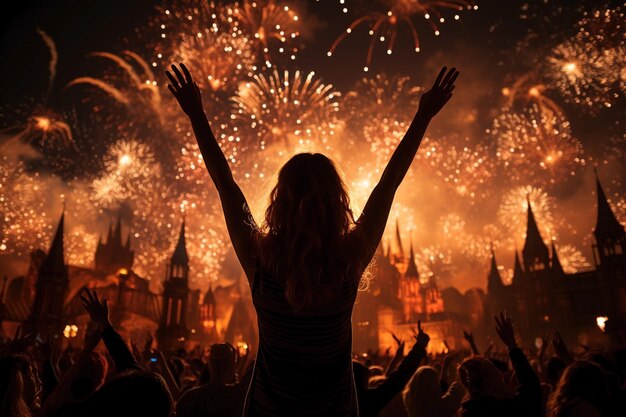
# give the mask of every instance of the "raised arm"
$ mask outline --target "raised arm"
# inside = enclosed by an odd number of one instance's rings
[[[454,67],[446,73],[445,66],[440,72],[430,90],[422,95],[417,112],[408,130],[398,145],[384,171],[379,182],[372,192],[358,221],[357,231],[367,242],[372,254],[378,245],[384,231],[395,193],[405,176],[416,154],[430,120],[440,111],[452,96],[452,92],[455,88],[454,83],[459,74]]]
[[[256,232],[256,227],[245,198],[241,190],[234,180],[228,163],[211,129],[203,108],[200,90],[185,65],[180,63],[180,70],[175,65],[171,65],[175,76],[167,70],[166,73],[171,83],[168,88],[177,100],[180,106],[190,119],[198,145],[211,178],[215,185],[219,195],[224,213],[227,227],[234,249],[243,268],[249,280],[253,279],[255,251],[255,240],[253,236]]]

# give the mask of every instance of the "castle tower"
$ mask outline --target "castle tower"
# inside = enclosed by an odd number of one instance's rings
[[[400,286],[400,297],[403,307],[403,317],[405,322],[412,322],[417,321],[419,315],[424,313],[424,302],[421,291],[420,277],[416,265],[412,241],[411,240],[410,253],[406,270],[401,279]]]
[[[490,270],[487,279],[487,292],[484,317],[486,329],[493,329],[493,317],[502,311],[507,311],[510,315],[511,311],[511,302],[509,290],[503,283],[498,267],[494,250],[492,248],[491,255]],[[516,258],[515,263],[517,267],[522,268],[516,251]]]
[[[216,301],[215,296],[210,285],[208,289],[204,296],[200,311],[201,321],[203,332],[211,338],[215,338],[217,336],[216,327]]]
[[[595,238],[594,253],[594,258],[597,266],[603,269],[610,267],[616,267],[622,271],[626,270],[626,236],[624,227],[620,224],[611,208],[596,171],[597,216],[596,223],[593,233]]]
[[[189,335],[186,320],[189,296],[188,278],[189,268],[189,259],[186,248],[185,233],[185,222],[183,221],[181,227],[177,244],[167,267],[166,278],[164,284],[162,313],[157,334],[160,349],[172,349],[184,347]]]
[[[523,282],[523,278],[524,272],[521,261],[520,260],[519,253],[516,249],[515,254],[514,270],[512,285],[518,285],[522,283]]]
[[[528,205],[528,210],[526,238],[522,253],[524,268],[527,273],[537,271],[548,269],[550,263],[549,251],[542,238],[537,225],[530,201],[527,197]]]
[[[395,233],[394,238],[394,250],[392,255],[390,258],[391,263],[395,266],[400,270],[404,269],[407,261],[401,237],[399,223],[398,219],[396,219]]]
[[[498,269],[494,251],[492,248],[491,253],[491,262],[490,271],[488,277],[487,289],[489,296],[493,295],[499,297],[503,295],[505,287],[502,281],[500,273]]]
[[[440,313],[444,312],[444,304],[442,295],[438,285],[436,277],[433,275],[431,275],[428,280],[426,284],[421,286],[422,300],[423,304],[422,311],[427,315],[427,319],[430,320],[430,315],[436,313]]]
[[[565,273],[559,258],[558,253],[555,246],[554,241],[551,244],[552,259],[551,260],[551,269],[553,273],[557,276],[561,276],[565,275]]]
[[[49,335],[56,336],[63,330],[64,304],[69,284],[68,271],[64,258],[64,244],[63,240],[64,228],[64,212],[59,221],[49,252],[38,270],[38,276],[35,288],[35,296],[30,315],[24,324],[25,332],[30,333],[35,333],[44,338]]]
[[[130,271],[134,260],[134,251],[131,250],[130,245],[131,236],[129,231],[125,244],[122,243],[122,231],[121,218],[119,215],[114,229],[110,223],[106,243],[103,243],[100,238],[97,246],[95,256],[95,269],[101,271],[117,275],[120,270]]]

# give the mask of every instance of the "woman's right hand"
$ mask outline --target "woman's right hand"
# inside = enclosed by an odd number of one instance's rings
[[[418,113],[430,118],[432,118],[442,109],[452,96],[452,93],[455,87],[454,83],[459,74],[459,73],[454,67],[446,73],[446,67],[443,67],[430,90],[423,94],[419,102]]]
[[[190,73],[184,64],[180,63],[180,71],[177,66],[172,63],[171,68],[175,75],[166,70],[166,74],[172,84],[168,84],[168,88],[177,100],[182,110],[190,117],[199,114],[203,114],[203,108],[200,89],[194,81]]]

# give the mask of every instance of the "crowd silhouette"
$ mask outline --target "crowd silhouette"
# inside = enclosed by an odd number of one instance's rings
[[[418,322],[413,341],[396,340],[397,348],[393,358],[386,352],[368,352],[367,356],[352,351],[351,315],[360,280],[382,237],[394,196],[412,162],[429,123],[450,100],[459,71],[442,69],[430,90],[422,95],[414,120],[392,156],[358,219],[353,216],[347,191],[332,161],[322,154],[297,154],[281,168],[263,222],[258,226],[212,132],[203,108],[201,92],[183,63],[167,73],[170,90],[190,120],[209,173],[219,194],[233,247],[247,277],[258,318],[259,338],[256,357],[243,356],[228,342],[166,352],[155,349],[150,336],[142,350],[134,343],[127,343],[111,322],[107,301],[99,298],[97,291],[84,289],[81,299],[90,321],[81,349],[70,346],[60,351],[53,338],[44,342],[20,331],[0,347],[0,417],[135,416],[228,417],[232,416],[429,417],[522,416],[529,417],[626,416],[626,351],[573,353],[558,333],[545,340],[539,353],[519,346],[511,318],[502,313],[495,318],[495,330],[502,348],[491,346],[482,356],[471,332],[463,334],[470,349],[427,354],[430,337]],[[405,356],[405,343],[413,344]]]
[[[51,341],[37,342],[34,335],[22,335],[18,330],[13,338],[4,340],[0,348],[0,415],[10,417],[119,416],[239,417],[243,415],[245,402],[254,367],[254,358],[243,356],[229,343],[218,343],[211,346],[165,352],[155,349],[150,337],[143,349],[125,341],[109,320],[107,302],[99,300],[96,291],[84,290],[84,304],[92,322],[81,347],[71,346],[61,350]],[[603,352],[583,350],[577,355],[566,346],[557,333],[539,351],[523,350],[518,346],[511,319],[503,314],[495,318],[497,333],[501,340],[501,347],[491,347],[485,355],[475,354],[471,349],[427,354],[429,337],[418,323],[411,349],[405,354],[403,341],[399,341],[395,356],[390,356],[388,351],[353,355],[353,369],[359,416],[410,417],[532,416],[545,417],[616,417],[626,415],[626,349]],[[334,412],[326,409],[318,415],[335,416]],[[281,415],[296,416],[300,414],[287,412]]]

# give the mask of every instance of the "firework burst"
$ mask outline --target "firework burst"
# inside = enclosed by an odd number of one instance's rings
[[[525,238],[528,213],[528,202],[530,201],[534,215],[543,238],[546,241],[556,238],[556,222],[553,216],[554,204],[554,199],[548,196],[546,192],[539,188],[528,186],[514,188],[505,194],[498,210],[497,215],[499,221],[514,238],[511,246],[517,247],[517,244]]]
[[[579,272],[586,269],[590,267],[591,265],[581,251],[575,247],[571,245],[564,245],[556,248],[558,256],[562,266],[565,273],[572,274]]]
[[[340,95],[330,84],[325,84],[311,72],[305,75],[299,71],[292,73],[274,71],[268,75],[255,75],[252,81],[241,84],[233,101],[235,105],[235,117],[252,130],[256,130],[259,141],[259,148],[262,150],[280,140],[287,150],[291,152],[294,148],[328,150],[337,123],[338,99]]]
[[[574,175],[578,166],[586,163],[582,157],[583,151],[581,143],[571,135],[570,123],[564,117],[543,113],[537,105],[532,105],[524,112],[514,112],[504,108],[502,114],[494,120],[492,127],[488,132],[497,140],[497,157],[510,171],[513,177],[528,176],[530,172],[538,176],[541,181],[547,176],[546,184],[554,184],[564,180],[567,176]]]
[[[396,77],[390,78],[383,74],[378,74],[371,78],[362,78],[351,91],[347,93],[342,103],[342,107],[348,116],[348,125],[350,130],[355,136],[353,143],[358,144],[357,149],[361,149],[360,143],[363,137],[369,145],[366,159],[374,158],[375,168],[380,169],[389,159],[393,151],[406,132],[416,109],[419,96],[422,90],[419,86],[411,85],[410,77]]]
[[[242,76],[248,77],[256,67],[252,42],[242,30],[235,16],[235,8],[204,1],[184,0],[173,2],[170,6],[159,8],[160,16],[151,24],[159,30],[158,40],[154,48],[156,55],[152,63],[152,67],[168,68],[171,63],[184,62],[195,75],[198,86],[209,88],[213,91],[231,91]]]
[[[623,30],[624,14],[620,7],[613,9],[604,9],[591,12],[585,12],[583,18],[578,24],[578,30],[573,39],[565,41],[554,48],[548,59],[550,76],[567,101],[584,106],[588,111],[594,113],[603,107],[611,107],[619,95],[614,91],[618,83],[623,83],[624,53],[626,46],[626,37]]]
[[[373,54],[377,41],[386,44],[386,51],[388,55],[392,54],[400,29],[405,26],[412,35],[415,53],[420,51],[420,42],[414,22],[417,16],[423,17],[430,26],[436,37],[440,34],[439,24],[444,23],[445,19],[439,9],[450,9],[458,12],[464,9],[477,9],[477,5],[470,1],[461,0],[435,1],[413,0],[376,0],[376,4],[379,10],[369,10],[351,23],[344,33],[339,36],[332,45],[327,54],[328,56],[332,56],[339,44],[356,29],[361,26],[369,26],[368,34],[372,37],[368,49],[364,71],[368,71],[371,64]],[[454,20],[459,20],[459,14],[454,14]]]
[[[233,14],[252,43],[256,55],[262,57],[266,68],[272,67],[272,57],[275,53],[289,55],[290,60],[295,60],[298,49],[295,44],[299,36],[299,17],[293,9],[286,5],[279,4],[274,0],[264,0],[258,1],[244,0],[243,4],[234,6]]]
[[[43,178],[37,173],[29,173],[22,161],[18,161],[2,155],[0,167],[0,254],[10,253],[20,256],[27,255],[35,249],[44,249],[49,240],[53,230],[53,221],[48,215],[49,205],[48,194],[49,188]]]
[[[505,99],[505,107],[511,109],[518,108],[519,104],[523,109],[531,105],[535,104],[544,115],[549,118],[563,115],[563,110],[556,102],[546,95],[546,92],[549,88],[545,84],[540,82],[534,73],[530,73],[516,79],[514,83],[510,86],[502,88],[501,92]]]
[[[485,196],[488,192],[488,186],[493,175],[495,167],[491,161],[487,147],[481,144],[472,145],[467,138],[461,143],[457,140],[444,139],[444,141],[428,140],[420,157],[429,161],[431,169],[460,196],[469,197],[471,202],[475,198]]]

